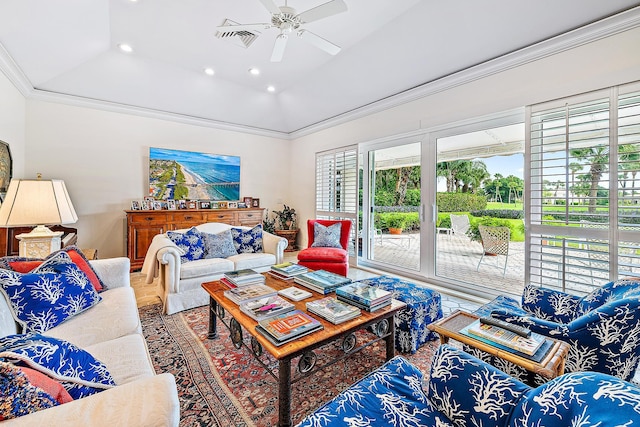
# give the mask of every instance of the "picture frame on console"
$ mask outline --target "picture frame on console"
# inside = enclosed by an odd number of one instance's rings
[[[255,208],[259,208],[260,206],[260,199],[258,198],[253,198],[252,201],[251,207]]]
[[[199,208],[202,209],[211,209],[211,202],[208,200],[204,200],[199,202]]]
[[[238,207],[238,202],[232,201],[234,202],[229,201],[231,202],[228,202],[228,208],[231,209],[237,209]]]

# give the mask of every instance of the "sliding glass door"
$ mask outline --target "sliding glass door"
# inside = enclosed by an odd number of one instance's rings
[[[363,197],[361,208],[363,213],[362,217],[361,240],[362,247],[360,263],[378,266],[382,268],[413,272],[420,272],[421,241],[420,237],[421,223],[421,143],[422,136],[417,135],[366,147],[362,150],[363,168]]]

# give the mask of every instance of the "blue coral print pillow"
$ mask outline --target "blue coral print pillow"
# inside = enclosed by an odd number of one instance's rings
[[[182,262],[194,261],[203,258],[205,252],[204,245],[201,234],[194,226],[187,231],[188,232],[182,233],[168,231],[167,235],[172,242],[176,244],[184,253],[181,257]]]
[[[94,288],[86,274],[76,266],[66,252],[61,252],[47,260],[31,272],[24,274],[8,270],[0,269],[0,290],[10,303],[10,309],[15,320],[21,325],[24,333],[41,333],[54,327],[68,319],[100,302],[101,298]]]
[[[315,221],[314,226],[314,241],[311,246],[314,247],[325,247],[342,248],[340,242],[342,223],[336,223],[327,227]]]
[[[66,341],[37,334],[29,334],[27,335],[11,335],[0,338],[0,360],[20,366],[26,366],[36,370],[60,382],[69,393],[73,399],[81,398],[115,386],[116,384],[104,364],[85,351]]]
[[[259,224],[249,230],[237,228],[231,228],[234,244],[237,253],[259,253],[263,252],[263,234],[262,225]]]
[[[203,239],[205,251],[204,258],[226,258],[230,256],[238,254],[235,248],[234,241],[230,230],[226,230],[217,234],[201,233]]]

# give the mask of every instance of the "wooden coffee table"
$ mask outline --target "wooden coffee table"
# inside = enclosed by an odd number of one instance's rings
[[[218,281],[212,281],[201,285],[210,296],[209,323],[208,339],[218,338],[217,323],[219,319],[230,331],[235,348],[247,347],[252,352],[256,359],[278,382],[279,427],[288,427],[292,425],[290,410],[291,402],[291,384],[323,368],[346,358],[378,341],[384,340],[386,344],[386,361],[395,356],[395,326],[394,315],[407,305],[399,301],[393,299],[391,305],[371,313],[363,311],[359,317],[337,325],[315,316],[325,328],[280,346],[276,346],[254,329],[258,322],[240,311],[239,306],[227,299],[223,293],[230,288]],[[342,340],[341,347],[344,353],[321,366],[316,366],[317,355],[312,351],[338,340]],[[266,273],[266,285],[278,290],[293,286],[304,288],[289,281],[279,280]],[[377,332],[371,335],[372,339],[358,346],[355,331],[371,327]],[[277,376],[261,358],[263,351],[268,351],[278,362]],[[312,291],[313,297],[297,302],[292,302],[296,308],[306,312],[306,302],[326,297]],[[291,360],[301,355],[297,368],[300,375],[292,381]],[[249,335],[249,345],[243,339],[244,331]]]
[[[553,345],[544,358],[539,363],[491,345],[485,342],[475,339],[459,332],[464,328],[478,319],[478,316],[461,310],[457,310],[449,316],[429,325],[429,329],[439,334],[441,343],[447,343],[450,338],[483,351],[491,355],[496,356],[513,363],[523,368],[532,373],[538,374],[546,378],[551,379],[564,373],[565,359],[568,353],[570,346],[565,342],[553,339]]]

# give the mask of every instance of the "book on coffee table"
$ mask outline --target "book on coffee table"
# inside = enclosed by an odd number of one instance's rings
[[[284,313],[294,310],[296,306],[277,295],[239,303],[240,310],[247,315],[257,321],[263,320]]]
[[[263,275],[252,269],[243,269],[224,273],[223,277],[232,283],[238,286],[244,286],[250,284],[261,283],[265,283],[265,278]]]
[[[546,337],[533,332],[529,338],[524,337],[508,330],[491,325],[482,323],[477,320],[462,330],[461,333],[479,339],[480,337],[484,341],[494,345],[496,344],[516,352],[524,354],[531,357],[536,354],[546,341]]]
[[[292,286],[278,291],[278,295],[279,294],[293,301],[301,301],[314,295],[312,293]]]
[[[262,334],[273,343],[278,346],[290,341],[318,330],[323,329],[323,325],[320,322],[301,310],[296,310],[282,314],[263,320],[259,321],[256,330]]]
[[[327,294],[333,292],[338,287],[351,282],[351,279],[340,275],[323,270],[315,270],[317,271],[312,271],[295,276],[294,282],[322,294]]]
[[[338,300],[336,297],[327,297],[312,301],[306,303],[306,307],[309,312],[317,315],[335,324],[341,323],[359,316],[361,314],[361,310],[354,306]]]
[[[224,291],[224,296],[238,305],[244,302],[255,300],[263,298],[277,295],[276,290],[268,286],[261,284],[250,284],[245,286],[241,286]]]

